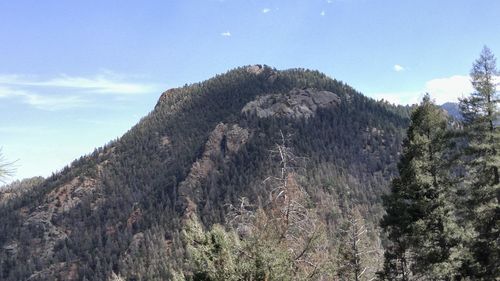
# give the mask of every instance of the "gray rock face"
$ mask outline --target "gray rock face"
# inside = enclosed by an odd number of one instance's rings
[[[182,208],[184,213],[184,217],[187,218],[196,210],[196,201],[203,197],[203,192],[200,188],[201,182],[209,176],[216,166],[214,159],[221,157],[224,161],[229,160],[231,154],[235,153],[246,143],[250,136],[250,132],[246,129],[241,127],[236,124],[229,124],[219,123],[211,133],[206,143],[202,157],[193,164],[189,173],[185,180],[179,184],[179,194],[184,202]]]
[[[263,67],[260,65],[254,65],[246,67],[246,70],[251,73],[258,75],[259,75],[264,72],[264,67]]]
[[[266,95],[258,97],[253,101],[246,104],[242,110],[242,113],[249,114],[255,114],[257,117],[262,118],[277,116],[277,117],[300,118],[308,118],[314,116],[318,108],[335,107],[339,105],[341,101],[337,95],[331,92],[312,89],[297,89],[295,88],[287,93]]]
[[[54,207],[50,207],[47,209],[39,208],[28,217],[23,224],[22,232],[24,232],[37,234],[35,238],[30,241],[30,245],[34,252],[40,257],[45,260],[49,259],[53,257],[54,248],[57,243],[67,238],[67,234],[59,227],[52,223],[52,218],[54,214]]]

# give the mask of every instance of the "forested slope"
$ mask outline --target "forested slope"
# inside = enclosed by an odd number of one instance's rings
[[[374,249],[380,249],[377,224],[382,214],[381,197],[387,190],[389,181],[395,174],[405,128],[408,124],[409,109],[375,101],[362,95],[349,86],[315,71],[299,69],[279,71],[266,66],[249,66],[235,69],[206,81],[171,90],[163,93],[153,111],[120,138],[75,161],[61,171],[23,192],[9,196],[0,196],[0,280],[169,280],[182,273],[189,279],[191,270],[182,233],[186,217],[193,214],[208,228],[216,223],[228,226],[228,215],[231,205],[237,205],[244,196],[256,209],[269,207],[271,190],[265,179],[280,174],[281,163],[272,150],[284,141],[294,154],[293,172],[307,195],[307,206],[325,227],[328,242],[328,252],[334,257],[340,256],[341,227],[349,217],[348,213],[354,209],[366,220],[369,241]],[[374,262],[372,272],[379,266]]]

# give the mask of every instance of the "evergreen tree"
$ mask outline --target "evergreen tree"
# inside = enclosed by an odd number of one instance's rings
[[[187,256],[180,234],[185,198],[192,200],[197,207],[194,211],[206,227],[226,221],[228,204],[235,204],[240,197],[247,197],[258,208],[264,209],[254,222],[257,226],[253,236],[246,227],[237,228],[240,241],[238,267],[245,265],[243,272],[253,272],[270,280],[299,279],[330,280],[336,267],[330,265],[336,261],[336,243],[326,239],[333,236],[340,222],[341,213],[338,209],[338,189],[350,185],[369,230],[382,213],[378,203],[389,179],[396,171],[395,163],[408,119],[409,107],[396,107],[380,103],[362,95],[349,86],[316,71],[297,69],[277,71],[264,66],[257,74],[243,67],[203,82],[167,91],[160,99],[154,110],[122,137],[77,160],[57,173],[19,193],[0,191],[0,248],[9,250],[0,251],[0,281],[26,280],[35,274],[59,267],[68,258],[78,263],[77,279],[99,280],[114,274],[126,280],[171,280],[193,270],[184,261]],[[337,94],[341,103],[330,108],[318,108],[315,116],[307,119],[275,117],[265,118],[240,113],[242,108],[258,96],[290,92],[293,88],[325,90]],[[202,170],[208,174],[199,178],[194,189],[184,187],[191,177],[191,171],[204,156],[207,141],[220,122],[231,126],[237,124],[250,132],[248,140],[240,143],[238,152],[232,151],[230,137],[216,145],[224,156],[211,159],[214,164]],[[307,156],[307,165],[280,177],[281,168],[268,153],[275,145],[273,136],[280,130],[294,133],[290,144],[298,155]],[[42,229],[34,218],[52,217]],[[262,179],[273,175],[278,179],[262,183]],[[59,274],[50,271],[48,279],[55,280]],[[38,255],[46,250],[53,251],[54,255]],[[142,232],[144,239],[137,239]]]
[[[403,148],[403,154],[398,167],[400,176],[392,181],[391,193],[384,198],[384,206],[387,213],[383,218],[381,224],[391,243],[386,250],[383,276],[390,280],[410,280],[422,277],[427,279],[448,280],[454,275],[460,263],[459,255],[460,249],[458,245],[460,230],[454,222],[452,205],[447,198],[451,198],[447,175],[442,167],[446,154],[446,144],[444,136],[447,126],[447,119],[444,112],[431,101],[427,94],[418,108],[412,113],[411,122]]]
[[[215,281],[222,280],[241,280],[238,270],[238,265],[237,261],[238,255],[238,247],[239,241],[235,233],[231,232],[226,232],[222,226],[218,225],[214,225],[210,231],[204,232],[197,218],[193,217],[187,222],[183,231],[183,237],[187,245],[188,257],[193,266],[192,280],[211,280]]]
[[[470,74],[472,83],[475,90],[470,96],[460,101],[460,108],[464,118],[464,138],[466,142],[466,151],[464,159],[464,164],[467,174],[464,182],[468,190],[468,206],[470,210],[470,219],[473,223],[476,235],[471,242],[471,247],[474,254],[474,259],[471,272],[478,278],[486,280],[492,280],[500,276],[500,208],[499,204],[500,198],[500,184],[499,173],[500,157],[499,153],[500,147],[500,131],[498,127],[499,110],[498,108],[499,98],[495,82],[498,72],[496,68],[496,59],[489,48],[484,47],[479,57],[474,63]]]

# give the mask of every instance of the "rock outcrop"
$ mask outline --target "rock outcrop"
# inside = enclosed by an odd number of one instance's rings
[[[249,114],[255,114],[258,118],[275,117],[302,118],[308,118],[314,116],[318,108],[322,108],[338,106],[341,101],[339,97],[332,92],[312,89],[299,89],[295,88],[287,93],[266,95],[258,97],[253,101],[246,104],[242,110],[242,113]]]
[[[247,141],[251,133],[246,129],[235,124],[229,125],[220,122],[211,133],[205,145],[205,148],[202,157],[195,162],[192,166],[190,172],[185,180],[180,184],[179,191],[183,199],[183,209],[184,215],[188,217],[196,209],[196,205],[195,201],[199,201],[202,195],[202,190],[199,189],[201,182],[206,179],[216,166],[215,159],[220,158],[224,161],[228,159],[230,155],[238,151]]]
[[[262,74],[264,72],[265,68],[260,65],[254,65],[246,67],[246,70],[250,73],[254,73],[252,74],[258,75]]]
[[[60,219],[72,209],[79,205],[83,199],[95,195],[98,183],[95,179],[82,176],[73,178],[73,179],[48,193],[45,197],[43,203],[33,210],[23,209],[19,211],[24,220],[20,231],[31,235],[32,239],[25,241],[24,245],[19,244],[15,239],[2,247],[10,256],[16,256],[18,252],[28,247],[34,256],[35,254],[40,260],[45,261],[53,259],[56,245],[60,242],[66,239],[71,232],[64,223],[60,223]],[[65,275],[68,271],[72,277],[65,277],[65,280],[75,280],[77,275],[76,271],[77,265],[68,263],[60,263],[33,273],[29,280],[48,280],[46,276],[50,276],[54,274],[58,274]],[[91,204],[98,204],[97,200]]]
[[[278,75],[278,74],[275,70],[270,67],[265,65],[260,65],[259,64],[255,65],[249,66],[245,68],[248,73],[254,74],[258,76],[263,76],[265,77],[267,82],[271,84],[277,79]]]

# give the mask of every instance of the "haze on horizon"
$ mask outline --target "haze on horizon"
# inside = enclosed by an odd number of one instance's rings
[[[12,180],[39,175],[46,176],[70,163],[74,159],[120,136],[151,110],[162,92],[166,89],[204,80],[238,66],[261,63],[281,69],[298,67],[316,69],[345,82],[370,97],[400,104],[416,103],[426,91],[440,104],[472,92],[468,76],[471,65],[485,44],[498,56],[500,52],[499,21],[500,2],[493,0],[467,1],[421,1],[319,0],[265,1],[261,0],[153,1],[89,1],[73,2],[21,0],[0,2],[0,35],[4,42],[0,48],[0,146],[6,158],[16,162],[16,173]]]

